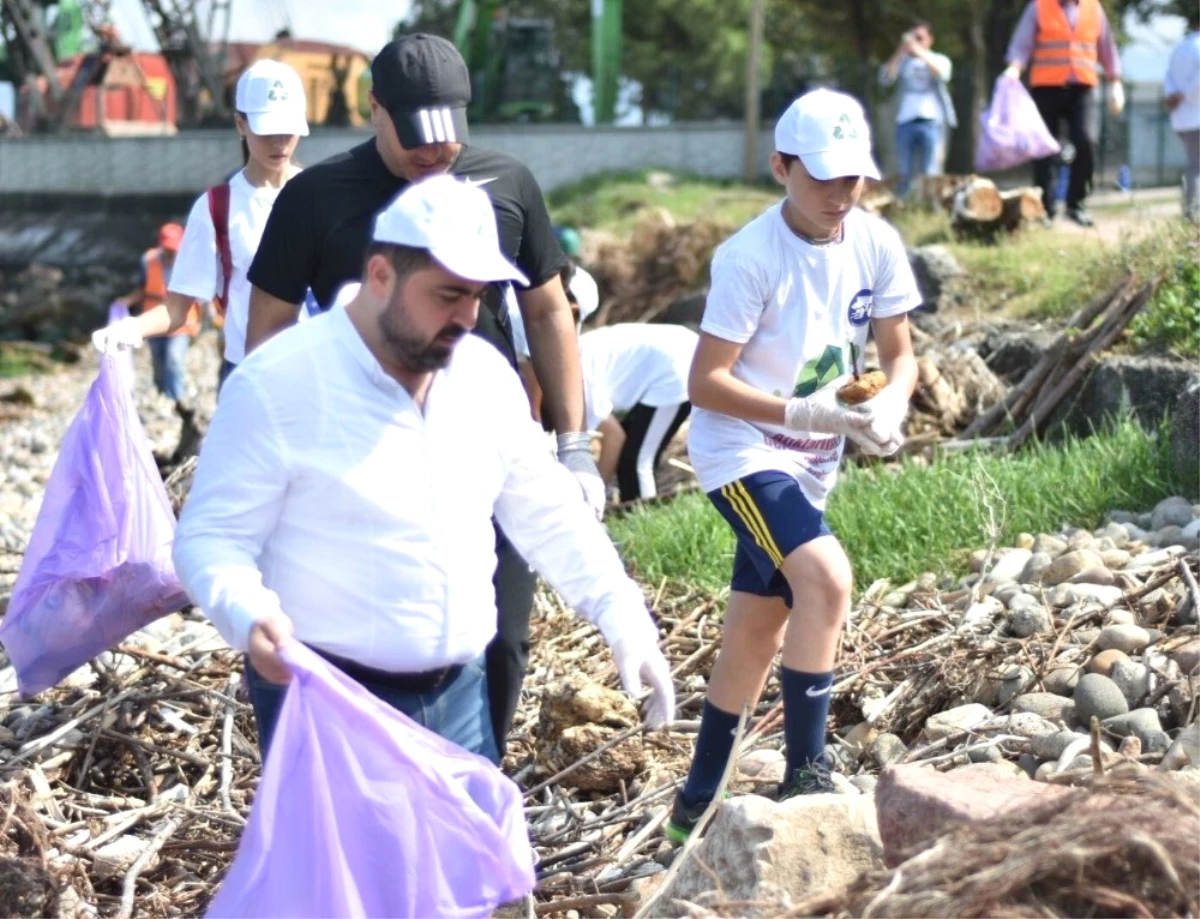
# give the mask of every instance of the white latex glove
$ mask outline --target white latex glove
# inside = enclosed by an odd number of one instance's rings
[[[606,502],[606,490],[591,450],[590,437],[585,431],[557,435],[557,458],[575,477],[581,488],[585,501],[595,514],[598,520],[602,519]]]
[[[641,694],[644,680],[653,692],[648,701],[644,720],[647,727],[656,728],[666,726],[673,720],[675,709],[675,693],[669,665],[653,640],[639,641],[629,638],[623,638],[613,643],[612,652],[622,686],[627,693],[635,698]]]
[[[1021,75],[1021,68],[1019,64],[1015,63],[1010,63],[1003,72],[1002,76],[1010,79],[1019,80]]]
[[[908,412],[910,401],[909,396],[898,386],[888,384],[874,398],[853,408],[870,420],[862,438],[851,434],[851,438],[869,455],[886,456],[894,454],[904,443],[903,424]]]
[[[1108,83],[1108,107],[1109,111],[1112,115],[1117,116],[1123,112],[1125,105],[1125,96],[1122,84],[1118,79]]]
[[[121,350],[141,347],[143,343],[138,321],[135,317],[127,317],[113,324],[97,330],[92,333],[92,343],[95,349],[103,354],[115,354]]]
[[[785,409],[785,426],[796,431],[851,436],[865,432],[872,420],[857,409],[842,406],[837,402],[836,391],[843,381],[839,380],[827,385],[812,396],[790,398]]]

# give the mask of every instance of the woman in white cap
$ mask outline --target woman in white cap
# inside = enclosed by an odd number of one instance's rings
[[[242,143],[243,168],[224,183],[206,190],[193,205],[168,283],[166,302],[135,317],[126,318],[93,333],[93,345],[102,352],[142,346],[144,338],[171,333],[183,325],[194,302],[214,301],[224,320],[224,358],[219,379],[221,383],[244,357],[250,288],[246,274],[256,252],[272,206],[282,187],[300,170],[292,158],[300,137],[308,134],[305,91],[297,71],[284,63],[266,59],[257,61],[242,74],[236,86],[236,127]]]

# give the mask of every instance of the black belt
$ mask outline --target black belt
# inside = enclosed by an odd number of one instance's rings
[[[456,678],[463,669],[463,665],[454,665],[427,671],[400,673],[386,671],[364,665],[335,655],[308,645],[313,651],[356,681],[362,683],[373,683],[406,692],[419,693],[429,692],[438,688]]]

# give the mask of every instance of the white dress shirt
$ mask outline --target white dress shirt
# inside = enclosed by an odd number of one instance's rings
[[[279,609],[294,622],[296,638],[316,648],[391,672],[418,672],[473,660],[483,652],[496,631],[493,513],[515,548],[612,644],[623,637],[652,641],[657,637],[639,587],[627,576],[611,541],[582,499],[574,478],[549,454],[517,377],[494,347],[471,335],[459,343],[448,367],[436,373],[422,411],[371,354],[345,310],[337,308],[279,335],[247,358],[226,382],[176,534],[174,557],[177,572],[191,596],[235,649],[245,649],[255,619]]]

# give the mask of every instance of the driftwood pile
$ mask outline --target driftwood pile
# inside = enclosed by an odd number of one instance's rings
[[[1110,290],[1099,296],[1073,315],[1039,361],[1001,401],[975,419],[963,434],[964,438],[986,437],[1011,427],[1014,431],[1008,438],[1009,447],[1017,448],[1040,430],[1056,409],[1077,386],[1103,353],[1119,339],[1132,320],[1150,299],[1158,281],[1140,282],[1130,276]]]
[[[0,734],[0,914],[30,916],[170,916],[202,913],[235,849],[260,774],[252,714],[239,694],[240,663],[198,616],[170,616],[31,702],[8,704]],[[527,816],[538,859],[534,914],[610,916],[637,908],[640,879],[664,872],[675,856],[660,830],[689,761],[709,671],[719,646],[723,598],[662,585],[648,588],[679,693],[678,721],[669,732],[647,733],[639,728],[634,705],[617,692],[617,674],[601,638],[545,590],[537,598],[532,665],[504,767],[526,790]],[[1003,724],[925,742],[922,731],[929,717],[971,699],[983,674],[1025,667],[1037,679],[1088,644],[1105,611],[1080,608],[1050,634],[1015,639],[996,616],[979,617],[980,602],[991,589],[980,573],[957,585],[928,575],[898,590],[879,582],[865,591],[845,635],[835,686],[832,721],[840,770],[854,781],[881,768],[867,737],[886,732],[903,743],[902,760],[947,768],[966,759],[966,747],[990,744],[1014,759],[1022,747]],[[1154,592],[1156,623],[1164,629],[1194,592],[1196,564],[1171,553],[1162,563],[1119,576],[1132,610]],[[734,792],[768,792],[778,778],[753,767],[780,750],[783,726],[778,684],[773,676],[746,732]],[[1140,756],[1150,766],[1163,757],[1159,752]],[[1184,690],[1196,697],[1190,676]]]

